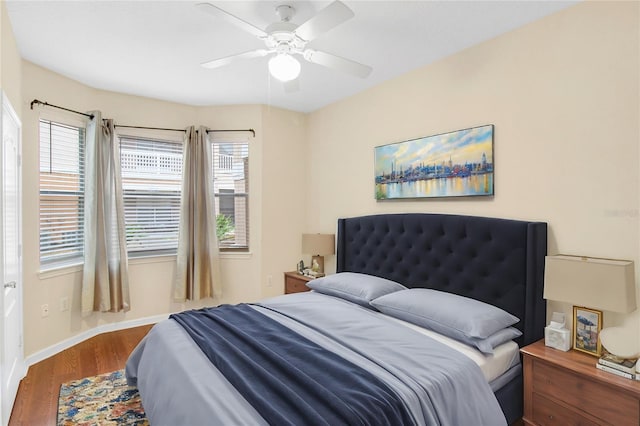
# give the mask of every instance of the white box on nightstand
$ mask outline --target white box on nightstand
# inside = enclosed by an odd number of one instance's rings
[[[555,328],[551,326],[547,326],[545,329],[545,345],[560,350],[567,352],[571,347],[571,333],[569,329],[563,328]]]

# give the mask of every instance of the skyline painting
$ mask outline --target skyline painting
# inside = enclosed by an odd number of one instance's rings
[[[493,176],[494,172],[493,155],[493,124],[476,127],[375,147],[375,196],[377,200],[414,198],[477,196],[486,196],[494,194]]]

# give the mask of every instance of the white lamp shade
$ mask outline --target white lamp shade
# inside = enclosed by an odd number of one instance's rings
[[[563,255],[545,256],[545,272],[544,295],[545,299],[569,303],[579,306],[614,312],[628,313],[636,309],[636,291],[633,261],[608,259]]]
[[[272,76],[277,79],[284,82],[293,80],[299,76],[301,68],[300,63],[290,55],[285,53],[281,53],[271,58],[268,64],[269,70]]]

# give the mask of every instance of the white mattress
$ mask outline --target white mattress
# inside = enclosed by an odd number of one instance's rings
[[[472,347],[458,341],[408,322],[382,314],[379,314],[389,319],[402,324],[423,334],[441,342],[465,355],[474,361],[481,369],[487,382],[491,383],[495,379],[502,375],[512,367],[520,363],[519,352],[519,346],[513,341],[507,342],[495,348],[493,355],[487,355]]]

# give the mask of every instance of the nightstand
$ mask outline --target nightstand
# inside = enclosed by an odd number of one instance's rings
[[[308,282],[314,279],[300,274],[296,271],[290,272],[284,272],[285,288],[285,294],[289,294],[294,293],[307,291],[311,290],[306,286],[307,281]]]
[[[596,369],[597,358],[574,350],[565,352],[544,346],[544,339],[520,349],[523,355],[524,401],[524,411],[523,420],[526,425],[640,425],[640,381],[624,378]]]

